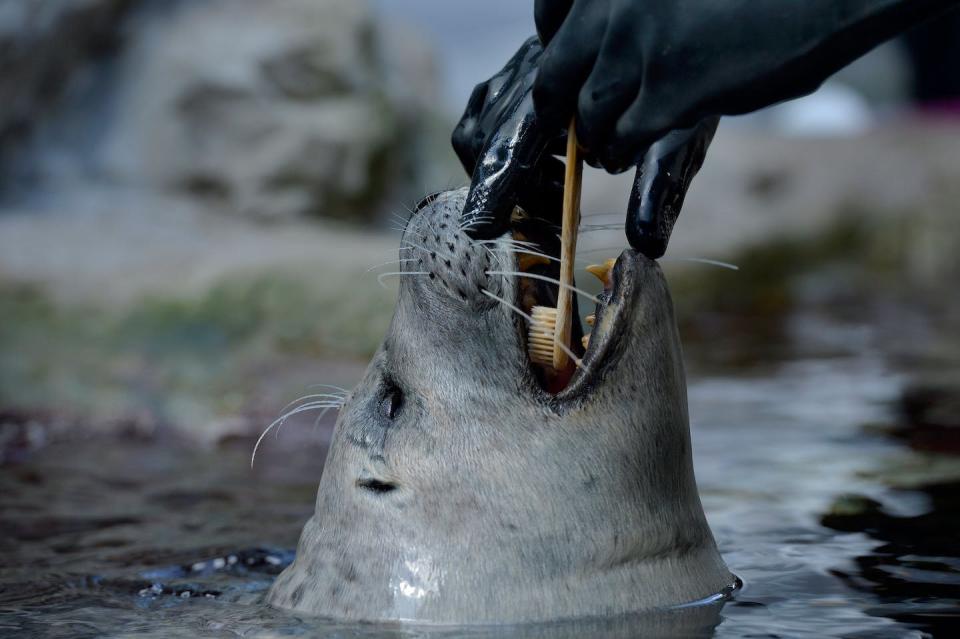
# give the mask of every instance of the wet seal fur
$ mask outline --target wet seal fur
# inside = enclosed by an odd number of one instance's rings
[[[692,465],[682,353],[667,285],[657,263],[626,250],[613,270],[614,290],[601,306],[585,367],[560,394],[551,397],[538,384],[526,354],[525,321],[482,291],[515,301],[517,277],[485,274],[489,270],[516,270],[509,248],[488,250],[469,239],[457,226],[466,190],[441,194],[411,217],[404,236],[407,272],[429,274],[401,276],[398,304],[387,336],[341,412],[320,483],[315,511],[302,532],[295,560],[277,579],[267,597],[271,605],[344,620],[403,620],[444,624],[531,622],[662,609],[714,597],[729,590],[734,580],[719,554],[701,506]],[[496,264],[498,254],[510,260],[508,269]]]

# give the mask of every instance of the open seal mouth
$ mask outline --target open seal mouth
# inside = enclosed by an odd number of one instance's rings
[[[618,258],[611,258],[601,264],[589,266],[585,269],[599,280],[602,290],[595,295],[580,288],[575,289],[578,299],[574,303],[573,324],[571,332],[570,358],[564,370],[555,371],[530,361],[528,325],[536,307],[556,307],[559,287],[559,245],[555,237],[556,226],[549,224],[535,224],[518,208],[513,215],[511,239],[504,242],[514,253],[516,271],[489,270],[486,274],[517,278],[513,304],[526,321],[517,320],[516,327],[533,375],[542,389],[561,401],[574,398],[588,391],[598,379],[600,374],[617,356],[616,344],[620,342],[630,321],[633,292],[638,279],[637,272],[649,260],[631,249],[624,250]],[[579,310],[581,303],[594,304],[593,312],[585,316],[586,328],[582,323]]]

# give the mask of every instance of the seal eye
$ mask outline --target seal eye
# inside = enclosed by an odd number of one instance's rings
[[[392,420],[396,418],[402,407],[403,403],[403,395],[399,388],[391,384],[388,387],[380,404],[381,411],[387,418]]]

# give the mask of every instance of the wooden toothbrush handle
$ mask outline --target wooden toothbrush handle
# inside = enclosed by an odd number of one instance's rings
[[[582,173],[582,160],[579,156],[575,127],[575,120],[571,118],[567,137],[565,178],[563,202],[560,256],[560,286],[558,292],[553,368],[559,372],[566,367],[569,357],[566,351],[556,344],[563,344],[569,348],[571,339],[573,300],[572,288],[578,228],[580,221],[580,204]]]

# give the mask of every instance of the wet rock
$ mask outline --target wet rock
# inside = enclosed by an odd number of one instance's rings
[[[960,454],[960,379],[953,377],[938,377],[940,378],[917,380],[905,388],[899,400],[897,408],[899,419],[895,424],[885,429],[887,434],[906,442],[911,449],[920,452],[955,456]]]
[[[960,437],[960,378],[952,379],[943,378],[938,380],[929,380],[917,383],[905,389],[900,401],[900,411],[904,418],[913,424],[955,429]]]

